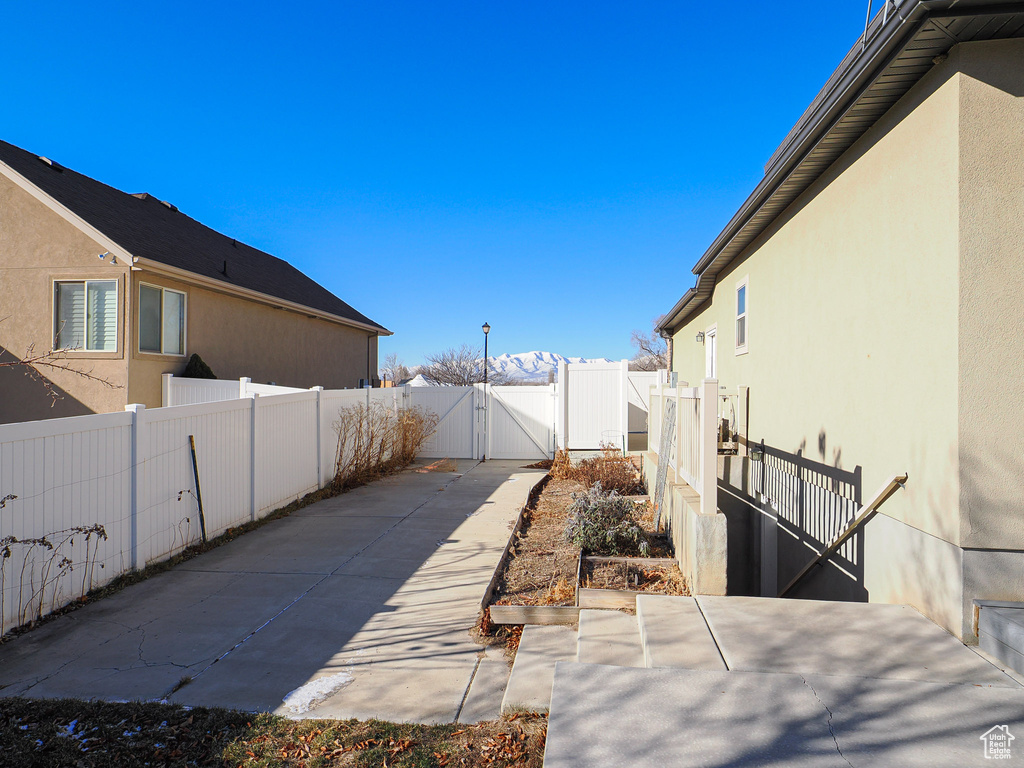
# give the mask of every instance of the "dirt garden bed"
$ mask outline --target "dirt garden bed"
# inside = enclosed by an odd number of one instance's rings
[[[607,590],[619,593],[619,604],[625,605],[624,593],[645,592],[678,595],[688,594],[687,586],[674,560],[670,543],[666,535],[656,529],[653,509],[644,496],[631,495],[638,508],[633,520],[642,530],[640,537],[647,549],[643,557],[611,557],[591,556],[567,539],[566,530],[570,517],[569,508],[574,498],[587,492],[589,481],[596,478],[611,486],[636,495],[644,490],[639,473],[631,461],[606,450],[602,456],[572,465],[562,453],[556,458],[547,484],[528,510],[498,580],[492,606],[563,607],[563,611],[529,612],[531,622],[548,623],[543,617],[550,613],[550,623],[571,622],[575,614],[572,608],[586,605],[579,600],[581,588],[586,591]],[[501,613],[514,615],[507,611],[493,611],[495,623],[501,623]]]

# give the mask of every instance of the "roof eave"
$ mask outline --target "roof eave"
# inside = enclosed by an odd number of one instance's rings
[[[389,329],[373,324],[367,324],[264,293],[200,275],[194,272],[171,266],[158,261],[140,257],[135,260],[134,267],[147,271],[171,277],[215,291],[248,299],[273,307],[278,307],[383,336],[395,335]]]
[[[830,130],[857,105],[864,94],[894,60],[902,54],[932,19],[991,15],[1000,16],[1024,13],[1024,3],[999,1],[985,3],[957,0],[905,0],[885,15],[880,11],[834,73],[767,163],[764,177],[693,268],[698,284],[683,296],[663,319],[658,329],[674,331],[692,312],[711,291],[718,272],[746,249],[778,215],[762,210],[822,142],[830,138]],[[868,130],[868,126],[848,141],[850,145]],[[811,185],[813,179],[802,186],[794,199]],[[960,41],[951,38],[945,51]],[[742,233],[747,241],[738,240]]]

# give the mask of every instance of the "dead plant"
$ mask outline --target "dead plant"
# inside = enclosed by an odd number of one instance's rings
[[[437,426],[437,416],[418,408],[393,409],[381,403],[368,405],[361,404],[341,409],[336,427],[339,438],[334,479],[332,484],[335,490],[341,490],[373,480],[399,470],[409,465]]]
[[[633,462],[611,443],[602,443],[599,456],[581,460],[577,464],[572,463],[568,451],[564,450],[556,452],[551,471],[552,478],[573,480],[583,484],[589,488],[597,481],[605,491],[615,491],[621,495],[634,495],[646,493],[646,489],[643,479]]]

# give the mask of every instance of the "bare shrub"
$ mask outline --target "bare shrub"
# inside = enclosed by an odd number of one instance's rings
[[[361,404],[341,409],[336,427],[339,437],[333,488],[340,491],[379,478],[408,466],[413,461],[426,440],[436,428],[438,419],[436,415],[417,408],[393,409],[380,402],[368,405]]]
[[[588,459],[584,459],[575,464],[571,462],[568,451],[564,450],[556,452],[551,471],[552,478],[574,480],[589,487],[598,482],[605,491],[615,491],[622,495],[631,495],[642,494],[646,492],[644,481],[633,462],[610,443],[601,443],[601,455]]]
[[[569,517],[566,523],[566,539],[587,552],[606,555],[648,555],[649,547],[645,533],[639,522],[635,504],[614,491],[604,492],[600,482],[596,482],[585,494],[573,494],[573,501],[568,510]]]

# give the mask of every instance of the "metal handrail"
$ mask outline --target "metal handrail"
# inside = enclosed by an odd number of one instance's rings
[[[830,544],[794,577],[786,587],[777,596],[782,598],[794,587],[813,569],[837,550],[862,526],[872,519],[879,510],[879,507],[899,489],[904,487],[909,475],[905,473],[901,475],[895,475],[877,492],[869,500],[861,509],[847,528]]]

